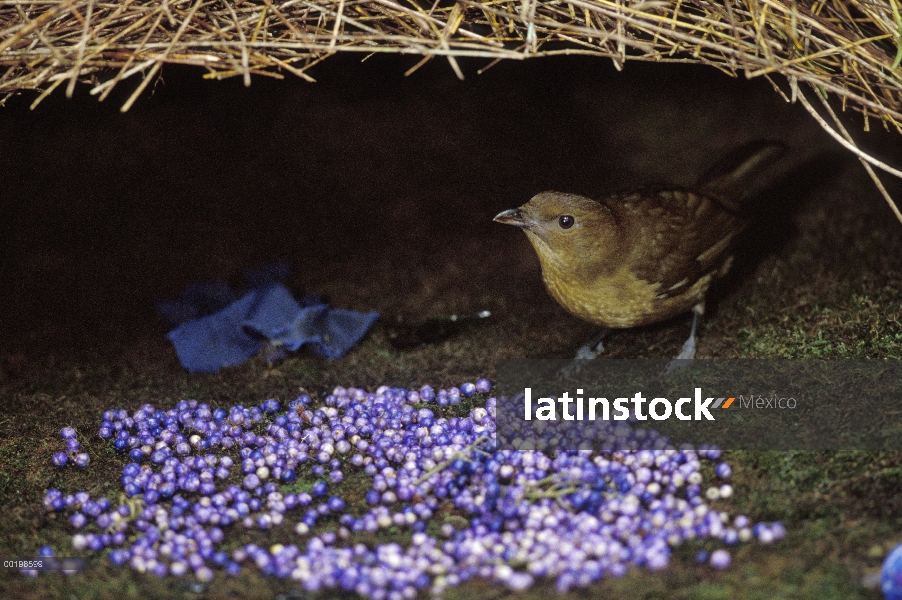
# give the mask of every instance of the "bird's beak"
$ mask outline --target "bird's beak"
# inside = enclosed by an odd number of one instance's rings
[[[509,209],[500,213],[494,217],[493,221],[504,224],[508,224],[523,228],[529,227],[530,223],[523,215],[519,209]]]

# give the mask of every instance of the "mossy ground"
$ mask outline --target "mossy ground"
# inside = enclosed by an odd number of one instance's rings
[[[537,263],[521,233],[491,224],[491,216],[546,188],[591,192],[665,180],[688,184],[720,152],[755,136],[787,138],[802,157],[774,192],[778,207],[744,238],[735,273],[720,285],[699,333],[701,357],[902,359],[902,231],[853,158],[822,152],[830,146],[802,114],[759,85],[723,79],[714,72],[631,66],[621,75],[596,62],[549,62],[507,66],[460,84],[438,68],[401,81],[404,64],[349,66],[346,78],[325,70],[317,86],[257,83],[248,91],[226,84],[196,84],[193,70],[125,117],[91,99],[45,103],[35,116],[14,105],[0,113],[0,136],[19,151],[3,157],[2,170],[17,175],[1,193],[8,212],[3,331],[9,341],[0,351],[0,556],[27,556],[45,543],[70,556],[71,526],[40,507],[46,488],[118,497],[123,458],[95,434],[106,407],[170,406],[189,397],[217,406],[295,398],[303,389],[317,398],[336,385],[450,386],[492,374],[501,357],[568,357],[594,330],[559,309],[541,287]],[[735,546],[731,568],[719,572],[692,560],[710,541],[684,544],[663,572],[634,571],[560,597],[661,598],[879,598],[861,579],[876,572],[887,551],[902,541],[902,453],[729,451],[735,495],[718,507],[757,520],[784,522],[788,538],[770,546],[753,543]],[[346,358],[331,363],[301,351],[272,366],[259,358],[215,375],[189,375],[179,366],[151,307],[193,280],[235,276],[244,267],[286,257],[295,263],[294,290],[324,294],[335,306],[379,310],[385,318]],[[261,577],[253,568],[198,589],[189,580],[157,579],[110,566],[104,553],[92,558],[89,572],[77,576],[0,574],[0,598],[265,598],[298,596],[296,583]],[[487,308],[492,317],[442,342],[402,352],[389,343],[384,325],[391,317],[419,320],[441,313],[471,314]],[[611,336],[607,344],[609,357],[667,357],[676,353],[688,330],[689,317]],[[85,470],[49,466],[63,426],[74,426],[93,463]],[[271,532],[228,531],[229,544],[298,541],[289,524]],[[519,597],[481,581],[448,591],[448,598]],[[337,488],[352,507],[361,504],[366,481],[351,475]],[[546,581],[521,596],[546,599],[554,585]],[[870,142],[898,150],[897,138]]]

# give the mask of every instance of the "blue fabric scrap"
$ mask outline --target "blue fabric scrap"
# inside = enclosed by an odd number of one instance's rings
[[[191,372],[215,372],[222,368],[241,364],[256,354],[266,345],[290,351],[294,351],[305,345],[317,354],[329,359],[341,358],[363,337],[378,317],[378,312],[363,313],[347,310],[331,308],[314,295],[304,296],[299,303],[284,285],[276,282],[253,289],[216,312],[186,321],[168,333],[167,337],[172,341],[181,364]],[[163,308],[174,303],[164,303],[157,307],[164,319],[177,314],[198,314],[203,308],[197,305],[192,312],[184,294],[177,300],[190,308],[178,311]]]

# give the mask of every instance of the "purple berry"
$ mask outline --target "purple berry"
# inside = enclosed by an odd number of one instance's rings
[[[71,524],[77,529],[84,527],[87,523],[87,519],[84,514],[79,512],[75,512],[72,516],[70,520]]]
[[[898,545],[889,553],[883,563],[881,571],[881,588],[886,600],[902,600],[902,545]]]
[[[721,549],[713,551],[710,558],[710,564],[717,569],[724,569],[728,568],[731,562],[731,557],[728,551]]]

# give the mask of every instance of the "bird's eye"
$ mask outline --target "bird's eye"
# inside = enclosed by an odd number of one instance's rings
[[[562,229],[569,229],[575,224],[575,220],[573,216],[569,215],[561,215],[559,218],[559,224]]]

